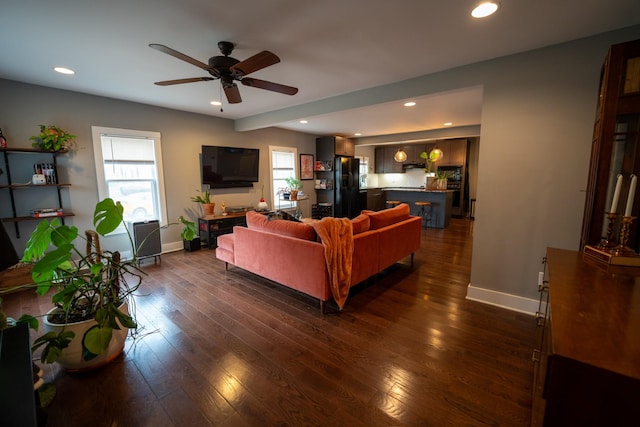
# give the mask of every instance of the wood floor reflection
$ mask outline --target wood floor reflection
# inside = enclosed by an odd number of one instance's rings
[[[180,252],[163,255],[161,264],[145,266],[148,276],[135,304],[141,327],[136,340],[129,340],[125,354],[111,365],[92,373],[72,375],[46,367],[47,378],[54,379],[58,394],[48,409],[48,426],[400,426],[489,425],[522,426],[529,424],[532,369],[530,356],[534,343],[534,320],[528,316],[465,300],[470,271],[473,222],[455,218],[448,230],[423,229],[422,247],[411,268],[408,258],[388,269],[375,281],[358,286],[350,296],[342,313],[329,307],[329,314],[321,315],[316,301],[236,268],[226,273],[212,251]],[[39,305],[46,309],[47,303],[24,293],[5,298],[6,310]]]

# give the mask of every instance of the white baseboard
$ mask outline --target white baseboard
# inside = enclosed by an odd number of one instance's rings
[[[181,239],[180,241],[167,243],[162,245],[162,253],[174,252],[177,251],[182,250],[184,249],[184,245]]]
[[[492,305],[526,314],[533,315],[538,311],[539,301],[535,299],[526,298],[514,295],[469,285],[468,288],[466,299]]]

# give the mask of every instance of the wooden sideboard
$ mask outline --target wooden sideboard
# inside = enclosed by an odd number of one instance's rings
[[[548,280],[548,310],[539,325],[542,329],[535,368],[532,425],[560,426],[610,425],[623,426],[640,424],[640,267],[610,267],[590,259],[584,259],[581,252],[551,248],[547,248]]]
[[[200,239],[202,240],[208,249],[217,247],[217,237],[223,234],[233,233],[233,226],[246,226],[246,212],[229,213],[228,215],[207,215],[198,219],[198,227]]]

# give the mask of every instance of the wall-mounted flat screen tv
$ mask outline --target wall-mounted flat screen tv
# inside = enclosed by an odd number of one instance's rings
[[[202,145],[202,183],[214,188],[251,187],[253,183],[259,181],[259,149]]]

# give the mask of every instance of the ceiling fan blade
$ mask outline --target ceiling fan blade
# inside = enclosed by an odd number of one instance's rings
[[[276,92],[289,95],[294,95],[298,92],[298,88],[293,87],[280,84],[255,78],[246,77],[241,80],[242,85],[264,89]]]
[[[178,84],[189,83],[194,82],[205,81],[216,80],[212,77],[197,77],[193,78],[189,78],[172,80],[165,81],[155,82],[156,85],[162,86],[166,86]]]
[[[280,62],[279,57],[273,53],[268,51],[263,51],[246,59],[230,67],[230,71],[234,74],[244,76],[277,63]]]
[[[209,72],[210,68],[209,65],[202,62],[184,54],[168,47],[160,44],[149,44],[149,47],[172,56],[176,58],[196,66],[205,70]]]
[[[225,85],[224,87],[224,91],[226,96],[229,103],[229,104],[233,104],[242,102],[241,96],[238,88],[236,84],[231,84],[233,85]]]

